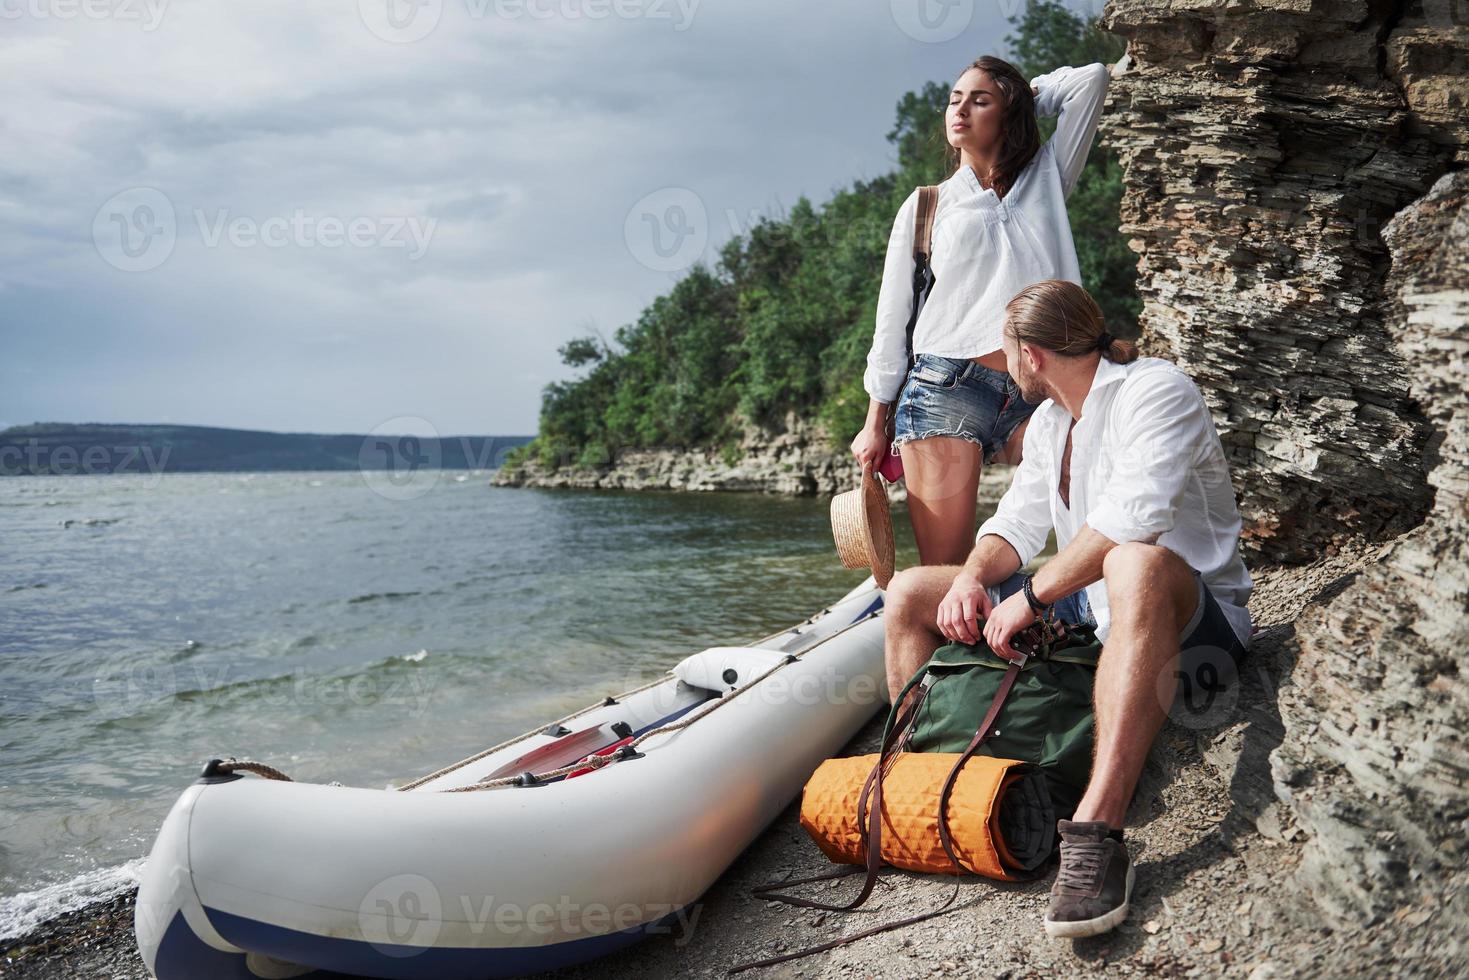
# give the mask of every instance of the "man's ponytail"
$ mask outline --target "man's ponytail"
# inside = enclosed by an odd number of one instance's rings
[[[1006,327],[1019,341],[1070,357],[1078,357],[1099,351],[1108,361],[1123,364],[1136,360],[1140,353],[1134,344],[1114,338],[1106,329],[1102,312],[1094,299],[1083,287],[1067,280],[1052,279],[1038,282],[1017,293],[1006,306]]]

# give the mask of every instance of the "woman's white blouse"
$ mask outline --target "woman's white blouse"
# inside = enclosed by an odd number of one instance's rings
[[[1079,68],[1064,67],[1035,79],[1038,117],[1059,115],[1055,134],[1028,164],[1004,199],[981,187],[972,167],[965,166],[941,184],[933,232],[931,267],[936,281],[915,325],[914,351],[956,358],[979,357],[1000,349],[1005,306],[1016,293],[1039,280],[1063,279],[1082,284],[1065,202],[1083,169],[1100,120],[1110,78],[1109,67],[1099,63]],[[895,402],[908,370],[906,327],[912,308],[912,247],[918,192],[916,187],[895,218],[888,246],[877,309],[874,339],[867,361],[863,387],[874,400],[887,403]]]

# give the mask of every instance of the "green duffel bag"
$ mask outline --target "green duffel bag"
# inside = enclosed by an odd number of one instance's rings
[[[1040,768],[1047,782],[1058,817],[1069,817],[1084,792],[1091,773],[1094,732],[1093,685],[1102,645],[1091,626],[1053,623],[1037,623],[1016,635],[1011,645],[1026,656],[1016,663],[996,655],[982,638],[978,644],[951,643],[939,648],[907,683],[889,714],[884,739],[894,726],[897,705],[902,705],[911,690],[920,685],[921,703],[910,721],[905,748],[920,752],[964,752],[974,742],[977,751],[996,757],[1030,762]]]

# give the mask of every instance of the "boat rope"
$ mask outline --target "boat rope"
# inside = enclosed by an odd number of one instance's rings
[[[456,771],[517,744],[541,735],[542,729],[525,733],[488,748],[474,755],[439,769],[399,787],[397,791],[409,791]],[[757,647],[761,644],[810,624],[831,611],[829,607],[814,614],[795,626],[778,631],[752,643],[750,647]],[[605,706],[606,702],[598,702],[574,712],[549,724],[546,728],[551,729]],[[624,692],[618,696],[619,700],[665,683],[671,671],[666,671],[662,676],[640,687]]]
[[[214,774],[229,774],[239,772],[248,772],[253,773],[269,780],[284,781],[294,781],[280,770],[266,764],[250,760],[238,760],[231,758],[216,763],[212,768]]]
[[[799,654],[788,654],[780,661],[742,687],[727,692],[719,698],[710,702],[707,708],[670,724],[648,731],[612,753],[605,755],[594,755],[554,770],[533,774],[534,782],[539,783],[579,770],[597,770],[617,762],[636,757],[636,748],[643,742],[656,736],[670,734],[686,728],[723,707],[741,693],[748,691],[787,666],[800,660],[819,647],[880,614],[876,610],[813,644]],[[448,793],[471,792],[515,786],[527,785],[524,775],[513,775],[442,790]]]

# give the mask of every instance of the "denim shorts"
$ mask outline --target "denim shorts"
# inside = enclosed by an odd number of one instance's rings
[[[1168,712],[1170,719],[1191,728],[1214,727],[1229,720],[1240,694],[1240,666],[1247,652],[1199,571],[1193,569],[1199,596],[1193,616],[1180,632],[1180,658],[1174,675],[1177,683]],[[1055,602],[1055,616],[1068,623],[1097,625],[1084,588]],[[1022,590],[1025,573],[1019,572],[988,590],[992,602],[997,603]]]
[[[1001,451],[1012,434],[1036,408],[1021,397],[1018,387],[1006,372],[994,370],[973,361],[924,353],[918,355],[906,379],[898,400],[895,419],[894,452],[906,441],[941,436],[957,437],[981,446],[984,462],[988,463]]]

